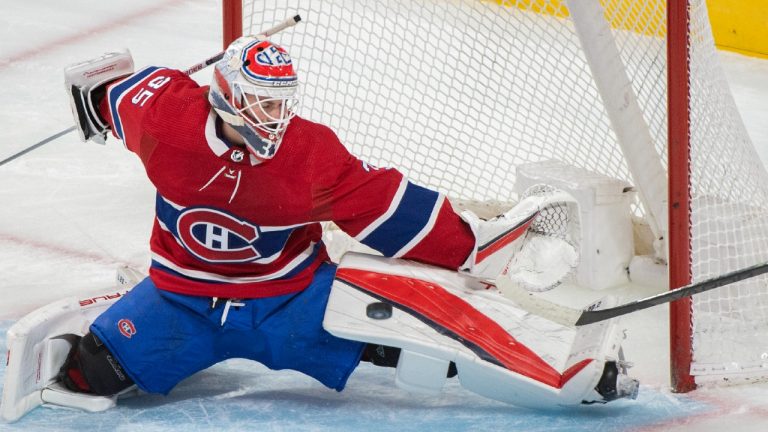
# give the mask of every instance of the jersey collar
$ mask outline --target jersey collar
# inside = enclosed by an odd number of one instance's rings
[[[259,165],[262,162],[245,149],[240,148],[228,142],[221,132],[221,121],[214,111],[211,110],[206,121],[205,132],[205,137],[208,145],[212,152],[217,156],[236,163],[242,163],[247,155],[251,166]]]

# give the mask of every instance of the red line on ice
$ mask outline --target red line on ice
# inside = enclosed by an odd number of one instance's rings
[[[693,392],[690,397],[707,404],[707,411],[693,412],[656,422],[651,417],[651,424],[629,429],[635,432],[665,432],[671,430],[692,430],[720,430],[724,427],[735,426],[735,430],[740,430],[739,425],[747,425],[756,420],[758,424],[765,424],[768,419],[768,409],[761,406],[759,401],[739,400],[733,400],[731,396],[726,393],[719,395],[715,392],[703,393]],[[670,404],[670,410],[674,411],[674,405]]]
[[[100,254],[66,247],[44,242],[22,238],[12,235],[0,233],[0,242],[6,242],[15,243],[23,246],[42,250],[47,252],[74,258],[86,260],[89,262],[98,262],[112,264],[128,264],[119,261],[105,254]]]
[[[44,52],[49,52],[54,48],[58,48],[72,44],[101,33],[107,32],[118,26],[126,24],[137,19],[145,17],[153,13],[165,8],[182,2],[184,0],[169,0],[162,3],[154,5],[127,15],[121,16],[115,19],[96,26],[52,41],[48,41],[36,47],[31,48],[6,59],[0,60],[0,70],[16,62],[28,59]]]

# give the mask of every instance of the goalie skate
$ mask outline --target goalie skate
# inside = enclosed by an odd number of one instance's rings
[[[618,320],[577,328],[562,325],[530,313],[502,295],[495,286],[465,275],[412,262],[351,253],[344,256],[338,269],[326,312],[324,327],[338,337],[402,348],[402,353],[397,366],[396,383],[399,387],[414,391],[439,392],[444,384],[449,363],[455,362],[461,386],[483,396],[516,405],[537,408],[547,408],[608,401],[637,395],[637,382],[622,372],[613,373],[620,361],[619,351],[623,333]],[[377,303],[391,304],[392,309],[370,306]]]
[[[122,267],[117,270],[117,291],[81,299],[72,297],[57,301],[33,311],[14,324],[7,332],[7,364],[0,407],[0,420],[7,422],[15,421],[37,406],[48,403],[91,411],[103,411],[115,405],[118,396],[104,397],[70,392],[58,382],[59,370],[65,361],[75,339],[87,333],[91,322],[102,312],[120,298],[142,278],[142,273],[128,267]]]

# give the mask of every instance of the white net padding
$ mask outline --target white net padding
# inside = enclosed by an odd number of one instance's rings
[[[513,202],[514,166],[551,159],[627,181],[637,187],[646,200],[635,209],[640,217],[659,212],[652,207],[667,198],[662,194],[643,194],[642,168],[633,170],[610,116],[578,34],[566,1],[544,0],[513,1],[431,0],[270,0],[244,3],[244,32],[256,32],[299,12],[303,23],[273,37],[293,55],[301,81],[301,116],[331,126],[352,152],[375,165],[396,166],[414,181],[437,189],[456,200]],[[691,70],[692,274],[695,282],[768,259],[768,178],[741,122],[717,60],[704,0],[691,0]],[[593,50],[609,65],[618,64],[627,76],[641,114],[633,123],[644,127],[651,143],[640,153],[658,161],[663,170],[667,167],[666,12],[664,0],[602,0],[604,23],[611,29],[612,43]],[[694,374],[733,377],[732,371],[759,374],[768,361],[768,295],[765,277],[698,295],[693,301]],[[580,8],[597,0],[577,0],[569,3]]]

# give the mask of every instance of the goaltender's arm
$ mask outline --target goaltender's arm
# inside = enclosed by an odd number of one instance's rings
[[[152,135],[164,132],[169,135],[173,133],[170,129],[187,120],[187,113],[181,111],[190,104],[185,102],[202,98],[206,90],[181,71],[166,68],[149,66],[134,72],[133,60],[128,50],[119,52],[108,53],[100,57],[65,67],[65,83],[72,111],[81,140],[104,143],[108,133],[121,140],[127,148],[140,156],[145,164],[152,150]],[[182,129],[201,124],[192,119],[178,127]],[[202,112],[202,117],[207,116],[207,112]],[[164,103],[157,103],[162,99]]]
[[[410,259],[455,270],[465,262],[475,246],[475,237],[468,224],[456,213],[444,195],[411,182],[398,171],[392,168],[378,168],[360,160],[349,153],[330,129],[323,127],[310,158],[314,159],[312,176],[314,183],[313,198],[317,220],[332,220],[344,231],[359,241],[389,257],[396,257]]]

